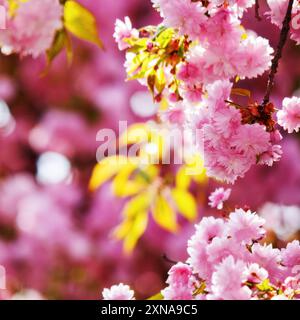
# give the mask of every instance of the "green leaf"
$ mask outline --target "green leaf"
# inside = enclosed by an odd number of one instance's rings
[[[184,217],[190,221],[194,221],[196,219],[197,215],[197,207],[196,202],[192,194],[184,189],[176,188],[171,191],[173,200],[176,204],[178,210]]]
[[[140,193],[140,194],[134,197],[129,201],[128,201],[123,210],[123,216],[130,218],[135,217],[139,212],[143,212],[145,211],[147,212],[150,205],[151,198],[147,192],[143,192],[145,193]]]
[[[66,34],[65,30],[61,30],[56,33],[56,34],[53,42],[51,47],[47,50],[46,54],[47,58],[47,65],[49,66],[52,62],[57,56],[64,48],[66,44]]]
[[[159,294],[156,294],[148,298],[147,300],[163,300],[163,295],[161,293],[157,293]]]
[[[68,0],[65,4],[64,9],[64,24],[66,29],[74,35],[80,39],[90,42],[97,45],[101,48],[103,48],[102,42],[98,34],[96,20],[93,14],[88,10],[77,2],[72,0]]]
[[[164,71],[164,69],[161,65],[159,68],[156,73],[155,86],[156,89],[159,94],[162,93],[166,85],[166,79]]]
[[[175,212],[166,200],[165,198],[164,198],[160,195],[158,195],[155,201],[153,211],[152,209],[152,214],[154,219],[156,223],[164,229],[170,232],[176,232],[178,229],[178,225],[176,219],[176,214]]]
[[[166,48],[172,39],[174,35],[174,30],[170,28],[163,30],[156,38],[156,40],[162,49]]]
[[[274,289],[270,284],[270,283],[269,279],[265,279],[265,280],[256,286],[260,291],[269,292],[267,291],[272,291]]]

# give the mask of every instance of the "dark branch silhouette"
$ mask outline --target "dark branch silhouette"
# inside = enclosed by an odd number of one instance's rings
[[[272,60],[272,63],[270,71],[268,78],[267,86],[264,98],[263,99],[262,106],[266,106],[269,103],[270,97],[271,92],[274,86],[274,80],[278,69],[279,61],[280,60],[282,56],[282,52],[287,40],[288,34],[290,30],[290,24],[292,16],[292,9],[294,0],[289,0],[289,1],[286,14],[282,24],[282,28],[280,34],[279,42],[278,43],[274,57]]]
[[[260,16],[260,7],[259,0],[255,0],[255,16],[258,21],[261,21],[262,20]]]

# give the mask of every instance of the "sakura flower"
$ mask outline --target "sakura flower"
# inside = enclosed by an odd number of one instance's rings
[[[242,42],[242,46],[240,50],[240,53],[243,58],[243,61],[238,61],[239,65],[237,66],[238,70],[237,74],[241,77],[254,78],[258,76],[263,74],[271,65],[272,55],[274,51],[269,44],[268,40],[264,38],[251,35],[246,40]]]
[[[257,263],[266,270],[268,271],[269,277],[272,282],[278,282],[282,280],[284,270],[282,266],[280,265],[281,259],[280,250],[278,249],[273,248],[271,244],[269,245],[261,245],[257,243],[255,243],[252,247],[252,251],[251,260],[252,262]]]
[[[270,145],[268,149],[259,155],[258,164],[264,165],[262,164],[264,164],[268,166],[271,166],[275,163],[273,162],[277,162],[281,159],[282,155],[282,149],[280,145]]]
[[[7,29],[3,30],[0,30],[0,45],[3,53],[10,54],[14,52],[19,53],[23,56],[32,55],[33,57],[37,57],[46,51],[52,44],[56,31],[62,28],[62,19],[63,9],[58,0],[33,0],[29,1],[21,1],[15,15],[9,18],[7,22]]]
[[[228,107],[230,108],[224,108],[224,110],[215,113],[214,121],[214,125],[218,132],[224,136],[225,138],[229,138],[232,135],[237,133],[241,126],[241,113],[236,109],[232,107]]]
[[[207,19],[206,12],[206,8],[202,6],[202,2],[195,2],[183,0],[179,0],[167,1],[161,0],[163,1],[155,1],[155,4],[159,3],[159,7],[161,15],[164,19],[163,24],[168,27],[178,28],[181,34],[188,34],[193,40],[200,36],[203,29],[203,25]]]
[[[196,225],[196,232],[192,239],[197,239],[197,241],[200,241],[205,243],[209,243],[216,237],[220,237],[223,235],[224,231],[224,221],[221,219],[216,219],[212,217],[204,217],[198,225]]]
[[[217,188],[214,192],[213,191],[209,197],[209,204],[212,208],[216,208],[219,210],[223,209],[223,202],[229,199],[231,193],[231,189]]]
[[[127,15],[124,20],[124,22],[119,19],[116,20],[115,25],[115,31],[113,35],[118,45],[119,50],[124,50],[130,47],[130,45],[124,41],[125,39],[133,37],[138,37],[139,34],[137,29],[132,28],[132,24],[129,17]]]
[[[187,265],[182,263],[178,263],[172,267],[169,272],[168,271],[169,276],[166,282],[170,285],[162,291],[162,294],[166,300],[191,300],[194,288],[193,283],[195,280],[192,275],[192,269]]]
[[[251,290],[243,284],[243,276],[246,266],[242,261],[235,261],[232,256],[228,256],[223,262],[218,265],[215,271],[212,276],[212,287],[211,285],[213,299],[228,300],[245,300],[250,299],[251,295]]]
[[[269,134],[262,125],[258,124],[248,125],[250,124],[241,125],[237,131],[237,134],[232,137],[232,145],[236,147],[238,151],[242,151],[248,154],[252,153],[256,155],[261,153],[267,150],[269,146],[270,135]]]
[[[237,209],[230,214],[228,224],[227,222],[228,233],[232,238],[239,242],[242,242],[249,245],[252,241],[261,239],[265,235],[265,230],[262,228],[265,222],[265,220],[261,218],[257,215],[251,211],[247,211],[247,212],[242,209]]]
[[[270,18],[272,23],[280,27],[282,25],[283,19],[284,19],[288,4],[288,0],[267,0],[267,3],[270,8],[270,11],[266,13]]]
[[[257,284],[262,282],[266,279],[268,278],[268,273],[265,269],[260,267],[257,263],[253,263],[246,267],[246,268],[243,274],[245,278],[245,281],[253,283],[257,283]]]
[[[282,110],[281,110],[277,112],[278,124],[288,131],[288,133],[292,133],[293,131],[298,132],[300,128],[300,98],[293,96],[295,97],[289,98],[285,98],[282,103],[283,107]]]
[[[105,300],[133,300],[134,298],[134,291],[130,289],[130,287],[121,283],[122,284],[117,285],[113,285],[110,289],[105,288],[102,293],[104,301]]]
[[[284,265],[289,267],[300,266],[300,249],[300,245],[299,241],[295,240],[293,242],[289,243],[285,249],[283,249],[282,255],[283,263]],[[300,267],[299,268],[298,272],[300,271]]]
[[[190,241],[189,239],[188,245],[187,252],[188,250],[189,257],[187,261],[192,267],[194,272],[198,274],[199,277],[208,281],[210,280],[213,269],[213,268],[211,264],[208,260],[208,254],[206,248],[206,244],[203,242],[197,240],[197,237],[192,237]]]
[[[172,267],[168,272],[169,276],[166,282],[171,285],[174,286],[180,286],[186,284],[189,280],[192,274],[192,270],[191,269],[188,265],[182,263],[178,263]]]

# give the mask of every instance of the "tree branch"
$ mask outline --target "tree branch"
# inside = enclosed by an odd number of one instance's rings
[[[258,21],[261,21],[262,20],[260,16],[260,12],[258,11],[260,11],[260,7],[259,0],[255,0],[255,16]]]
[[[292,16],[292,9],[294,0],[289,0],[287,11],[284,19],[282,25],[282,29],[281,29],[279,41],[277,46],[275,54],[272,60],[272,63],[270,71],[268,78],[268,81],[266,90],[262,105],[263,106],[267,105],[269,103],[270,97],[271,92],[274,86],[274,80],[278,69],[279,61],[281,58],[283,49],[286,43],[287,37],[290,30],[290,24]]]

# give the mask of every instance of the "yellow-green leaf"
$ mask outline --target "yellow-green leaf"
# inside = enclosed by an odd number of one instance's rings
[[[163,295],[161,293],[157,293],[159,294],[156,294],[147,299],[148,300],[163,300]]]
[[[166,85],[166,79],[164,71],[164,68],[162,66],[157,70],[156,74],[155,85],[155,87],[159,94],[160,93],[163,91]]]
[[[160,195],[158,195],[155,200],[154,206],[152,212],[153,217],[156,223],[163,228],[168,231],[172,232],[176,232],[178,229],[178,227],[176,219],[176,214],[164,197]]]
[[[264,280],[259,284],[256,286],[260,291],[269,292],[267,291],[272,291],[274,289],[271,285],[269,279],[266,279]]]
[[[104,159],[96,165],[93,171],[90,181],[89,185],[89,189],[92,191],[98,188],[110,179],[128,164],[128,159],[124,156],[113,156]]]
[[[90,42],[97,45],[101,48],[104,48],[101,40],[99,37],[98,33],[96,20],[93,14],[83,6],[77,2],[72,0],[68,0],[65,4],[64,9],[64,24],[66,29],[74,35],[80,39]]]
[[[140,180],[134,179],[135,180],[130,180],[130,176],[136,169],[136,165],[130,163],[120,171],[113,180],[112,187],[114,194],[119,197],[125,197],[134,195],[141,191],[141,190],[145,188],[145,182],[144,180]]]
[[[176,188],[171,191],[172,197],[177,207],[179,212],[187,219],[191,221],[195,220],[197,216],[197,207],[196,202],[192,194],[187,191],[183,189]]]
[[[148,192],[144,192],[134,197],[127,202],[123,210],[123,215],[127,218],[136,216],[139,212],[144,211],[148,211],[148,207],[149,209],[151,199],[149,194]]]
[[[132,252],[138,241],[144,233],[146,229],[148,222],[148,212],[144,211],[138,214],[134,220],[132,224],[132,226],[129,233],[128,233],[124,239],[124,252],[128,254]]]
[[[232,88],[231,93],[233,95],[245,96],[249,98],[251,97],[251,92],[249,90],[241,88]]]
[[[186,173],[186,169],[185,166],[181,166],[178,171],[176,175],[176,184],[177,188],[185,189],[189,188],[191,181],[191,175],[189,175]]]
[[[61,30],[56,33],[54,40],[51,47],[48,49],[46,53],[47,57],[47,65],[49,66],[59,53],[62,51],[66,44],[66,34],[64,30]]]
[[[113,233],[113,237],[117,239],[117,240],[121,240],[125,238],[129,233],[133,225],[133,220],[131,219],[126,219],[119,225],[114,229]]]
[[[30,0],[8,0],[8,13],[10,17],[13,17],[16,13],[16,12],[18,9],[20,4],[28,1]]]

